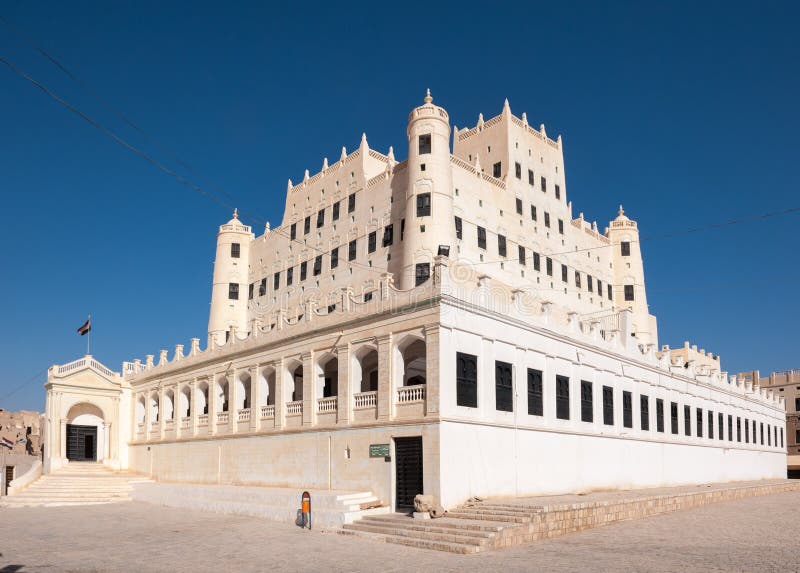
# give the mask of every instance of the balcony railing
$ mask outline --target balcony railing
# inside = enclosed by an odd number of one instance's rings
[[[157,420],[153,420],[155,421],[151,421],[150,427],[151,425],[151,431],[159,429],[159,421]]]
[[[174,427],[175,420],[172,418],[165,420],[165,426],[168,430],[169,429]]]
[[[142,433],[140,432],[144,432],[145,428],[145,423],[143,422],[138,422],[137,425],[137,432]]]
[[[287,415],[298,415],[302,414],[303,405],[302,401],[293,401],[291,402],[287,402],[286,405],[287,411]]]
[[[208,414],[201,414],[197,416],[197,422],[198,426],[207,426],[209,422],[209,418]]]
[[[337,396],[322,398],[318,399],[318,413],[322,413],[333,412],[337,411]]]
[[[354,394],[354,406],[356,409],[369,408],[375,407],[377,402],[377,391],[371,391],[369,392],[363,392]]]
[[[191,424],[191,417],[183,417],[181,420],[180,428],[182,429],[186,429],[190,428]]]
[[[246,409],[242,409],[238,410],[238,413],[237,418],[239,422],[245,422],[250,420],[250,418],[251,412],[249,408],[244,408]]]
[[[229,421],[229,413],[225,411],[221,412],[217,412],[217,423],[220,424],[227,424]]]
[[[265,405],[261,407],[261,418],[264,419],[270,418],[274,418],[275,414],[275,405]]]
[[[397,403],[405,403],[420,402],[425,400],[426,385],[422,384],[421,385],[407,386],[398,388],[397,395]]]

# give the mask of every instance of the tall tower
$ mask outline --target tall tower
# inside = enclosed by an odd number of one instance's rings
[[[238,219],[238,211],[234,210],[233,218],[227,223],[219,227],[213,275],[213,281],[208,330],[210,344],[212,340],[219,344],[224,344],[231,325],[238,331],[245,331],[247,326],[249,248],[254,237],[250,226],[243,225]]]
[[[433,257],[437,254],[439,246],[455,247],[455,238],[450,137],[451,130],[446,110],[433,104],[429,89],[423,104],[410,112],[407,130],[409,149],[407,166],[408,180],[406,203],[405,228],[403,243],[403,271],[400,283],[402,289],[411,288],[428,273],[432,273]]]
[[[612,244],[613,254],[612,260],[614,273],[613,302],[617,309],[631,308],[632,312],[633,333],[642,344],[658,344],[656,317],[649,313],[646,294],[643,264],[637,223],[626,216],[621,205],[617,216],[606,230],[606,235]]]

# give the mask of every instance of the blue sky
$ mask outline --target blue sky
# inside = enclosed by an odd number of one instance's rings
[[[800,51],[795,30],[800,13],[797,2],[591,2],[414,4],[300,3],[28,2],[10,0],[0,4],[0,14],[62,62],[91,89],[133,119],[150,137],[137,133],[0,22],[0,54],[95,119],[202,186],[231,195],[242,212],[280,224],[287,179],[300,180],[304,169],[317,172],[325,155],[334,160],[344,145],[353,150],[364,130],[372,147],[385,152],[390,144],[404,158],[406,116],[429,88],[457,126],[473,126],[480,111],[487,119],[499,112],[507,96],[513,112],[564,137],[568,197],[575,210],[604,226],[621,202],[646,237],[799,206],[798,184]],[[200,196],[115,143],[0,64],[0,210],[3,322],[0,344],[0,408],[44,408],[43,369],[83,355],[86,341],[74,332],[90,311],[94,317],[93,355],[110,366],[198,337],[205,341],[216,228],[231,217],[227,209]],[[660,342],[678,346],[686,339],[720,355],[727,371],[799,368],[797,323],[800,313],[797,225],[798,213],[642,243],[651,311],[659,317]]]

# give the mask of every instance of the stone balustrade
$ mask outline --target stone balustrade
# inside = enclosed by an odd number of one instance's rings
[[[286,403],[286,411],[287,415],[301,415],[303,410],[303,404],[302,400],[298,401],[292,401]]]
[[[191,426],[191,418],[189,417],[185,417],[181,419],[180,429],[189,429]]]
[[[275,405],[265,405],[261,407],[261,419],[267,419],[275,417]]]
[[[317,403],[318,405],[318,413],[336,412],[337,408],[338,397],[333,396],[332,397],[320,398]]]
[[[197,422],[198,426],[208,426],[209,422],[209,418],[208,414],[202,414],[197,416]]]
[[[419,402],[424,401],[425,395],[426,385],[422,384],[421,385],[407,386],[398,388],[397,393],[397,402],[402,404],[403,403]]]
[[[240,422],[245,422],[250,420],[251,412],[249,408],[244,408],[246,409],[242,409],[238,410],[237,416],[237,420]]]
[[[218,412],[217,415],[217,423],[220,424],[227,424],[229,421],[229,414],[226,410],[222,412]]]
[[[377,391],[369,391],[354,394],[354,408],[359,409],[372,408],[376,407],[377,401]]]

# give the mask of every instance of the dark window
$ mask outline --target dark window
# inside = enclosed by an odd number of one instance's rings
[[[737,443],[742,441],[741,428],[741,418],[737,416],[736,419],[736,439]]]
[[[780,447],[783,448],[784,446],[784,430],[782,426],[780,429]]]
[[[599,279],[597,279],[597,292],[600,297],[602,297],[602,281]]]
[[[314,276],[318,276],[321,272],[322,264],[322,255],[319,255],[315,257],[313,268],[313,274]]]
[[[327,314],[329,314],[333,313],[336,309],[336,305],[335,303],[327,306]]]
[[[720,440],[724,440],[724,417],[722,413],[718,413],[718,439]]]
[[[678,404],[672,401],[670,405],[671,407],[670,413],[671,417],[671,434],[678,434]]]
[[[626,241],[622,241],[621,244],[621,252],[622,256],[630,256],[630,242]]]
[[[547,188],[546,179],[545,177],[541,177],[540,179],[541,187],[542,192],[546,192]]]
[[[623,426],[626,428],[632,428],[632,414],[633,416],[632,407],[632,396],[631,392],[627,391],[623,391],[622,395],[623,399]]]
[[[603,386],[603,420],[605,425],[614,425],[614,415],[613,392],[613,388],[608,386]]]
[[[427,154],[431,153],[431,134],[424,134],[419,136],[418,140],[419,144],[419,155]]]
[[[254,291],[255,283],[251,283],[250,285],[249,283],[248,295],[248,299],[251,300],[253,299],[254,295]]]
[[[749,420],[745,418],[744,425],[744,429],[745,443],[749,443]]]
[[[545,227],[550,228],[550,214],[547,212],[545,212],[544,215],[544,221]]]
[[[506,242],[506,237],[502,235],[498,235],[498,252],[500,256],[504,257],[507,255]]]
[[[540,269],[540,257],[539,253],[535,252],[533,252],[533,261],[534,269],[537,271],[541,270]]]
[[[760,445],[764,446],[764,426],[763,422],[761,423],[760,424]]]
[[[486,229],[482,227],[478,226],[477,229],[477,235],[478,247],[482,249],[486,249]]]
[[[297,227],[296,223],[293,223],[290,228],[290,240],[295,240],[296,238],[296,227]]]
[[[368,238],[368,253],[372,253],[376,250],[377,236],[377,231],[373,231],[369,233]]]
[[[700,408],[696,408],[696,431],[697,437],[703,437],[703,410]]]
[[[430,277],[430,263],[417,263],[415,269],[415,285],[418,286],[426,282]]]
[[[649,431],[649,398],[645,395],[640,395],[640,421],[641,429],[645,431]]]
[[[520,198],[516,198],[516,213],[522,215],[523,211],[523,204],[521,199]]]
[[[575,284],[576,288],[580,288],[581,286],[581,277],[580,272],[576,270],[575,273]]]
[[[331,250],[331,269],[337,268],[338,267],[339,257],[339,247],[337,247]]]
[[[321,228],[324,224],[324,216],[325,212],[324,209],[322,209],[318,211],[316,222],[316,228]]]
[[[512,364],[496,360],[495,365],[495,384],[496,410],[502,411],[513,412],[513,393]]]
[[[525,248],[519,244],[518,249],[518,256],[519,264],[524,266],[526,263],[526,255]]]
[[[304,234],[308,234],[310,231],[310,216],[306,216],[304,220]]]
[[[358,240],[354,239],[349,242],[348,247],[348,261],[352,261],[356,259],[357,251],[357,241]]]
[[[564,376],[556,376],[556,415],[558,419],[564,419],[568,420],[570,418],[569,391],[569,378]]]
[[[530,210],[531,214],[531,218],[533,221],[537,221],[537,210],[535,206],[533,205],[532,204]]]
[[[728,439],[729,441],[733,441],[733,419],[732,415],[728,415]]]
[[[405,224],[405,218],[403,218],[402,220],[401,218],[400,233],[400,239],[402,242],[404,238]]]
[[[656,399],[656,412],[657,432],[664,432],[664,406],[663,399]]]
[[[234,258],[240,258],[240,244],[238,243],[231,243],[231,257]]]
[[[356,195],[355,193],[348,195],[348,213],[350,213],[354,212],[356,205]]]
[[[340,207],[340,202],[338,201],[332,205],[332,220],[335,221],[339,219]]]
[[[515,163],[515,175],[517,179],[521,179],[521,174],[522,172],[520,163],[516,162],[518,163]]]
[[[267,279],[263,278],[260,283],[259,288],[259,296],[263,296],[266,294],[267,286]]]
[[[795,411],[800,410],[800,398],[795,398]]]
[[[547,257],[546,260],[546,272],[548,276],[553,276],[553,263],[551,258]]]
[[[543,416],[543,394],[542,373],[541,371],[529,368],[527,371],[528,377],[528,415]]]
[[[564,225],[563,220],[559,219],[558,222],[558,230],[559,234],[564,234]]]
[[[562,282],[567,283],[568,281],[568,270],[567,266],[562,264],[561,267],[561,276]]]
[[[384,229],[383,237],[382,242],[382,246],[385,247],[389,246],[393,244],[393,225],[389,223]]]
[[[633,285],[625,285],[624,288],[624,297],[625,301],[633,301],[634,299],[634,289]]]
[[[280,271],[273,274],[273,290],[278,290],[280,287]]]
[[[306,280],[307,276],[307,261],[305,261],[300,264],[300,281],[302,281]]]
[[[368,302],[372,301],[373,297],[373,292],[368,292],[363,294],[363,302]]]
[[[560,199],[560,187],[557,183],[554,187],[555,189],[555,195],[556,199]]]
[[[477,356],[458,352],[456,356],[456,363],[457,406],[477,407]]]
[[[493,165],[493,177],[498,178],[502,177],[501,176],[501,162],[498,162]]]
[[[534,173],[533,171],[529,169],[528,172],[528,182],[530,185],[534,185],[535,184],[535,180]]]
[[[293,282],[293,267],[291,267],[287,269],[286,274],[286,282],[287,286],[291,286]]]
[[[589,292],[593,292],[593,278],[592,276],[587,274],[587,288]]]
[[[708,435],[709,439],[714,439],[714,420],[713,411],[707,411],[707,415]]]
[[[771,436],[771,427],[768,423],[767,425],[767,434],[768,446],[770,446],[772,445]]]
[[[416,213],[417,217],[427,216],[431,215],[431,193],[421,193],[417,195],[416,204]]]
[[[609,284],[607,286],[607,296],[608,300],[612,300],[612,286],[613,285]],[[601,295],[602,297],[602,293],[598,293]]]
[[[461,239],[462,239],[463,230],[463,226],[462,219],[456,215],[455,220],[456,238],[460,240]]]
[[[687,436],[691,436],[691,410],[690,406],[686,405],[684,407],[684,434]],[[702,413],[699,409],[698,411],[702,417]],[[701,423],[700,427],[702,427],[702,420],[701,418]],[[700,431],[700,435],[702,435],[702,431]]]
[[[586,422],[593,422],[593,387],[592,382],[586,381],[581,381],[581,421]]]

